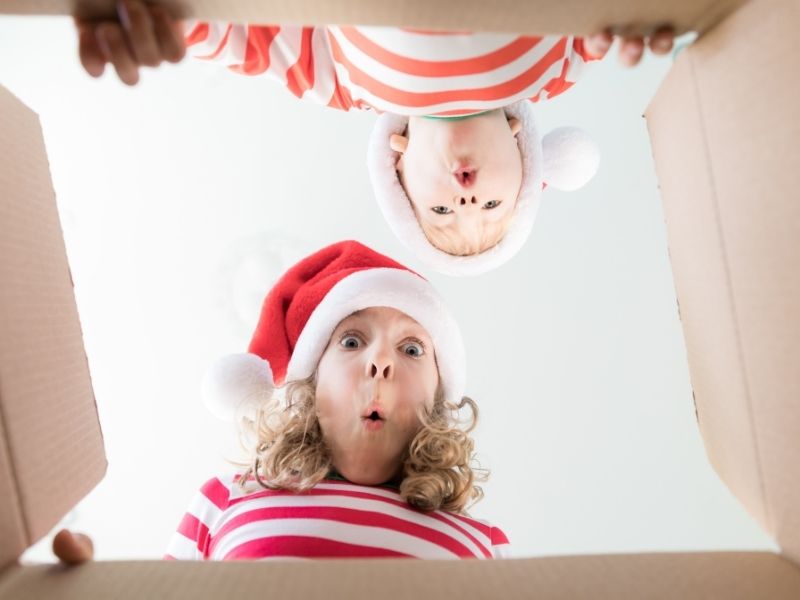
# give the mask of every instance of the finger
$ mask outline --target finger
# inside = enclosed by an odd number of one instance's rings
[[[115,23],[103,23],[97,27],[96,33],[99,45],[103,48],[107,55],[108,61],[112,63],[121,81],[128,85],[134,85],[139,81],[138,65],[130,53],[130,50],[125,42],[120,26]]]
[[[672,26],[667,25],[659,28],[649,37],[649,46],[653,54],[660,55],[666,54],[670,52],[673,46],[675,33]]]
[[[623,39],[620,50],[620,60],[625,66],[632,67],[639,63],[642,57],[644,50],[644,42],[642,37],[631,37]]]
[[[156,38],[159,45],[162,57],[169,62],[176,63],[180,61],[184,58],[186,51],[185,41],[182,22],[174,20],[168,12],[162,7],[152,7],[151,12]]]
[[[79,45],[79,56],[81,64],[88,74],[95,78],[101,76],[105,69],[106,60],[104,56],[103,52],[97,42],[92,26],[87,24],[80,24],[76,23],[78,27]]]
[[[606,30],[592,35],[584,39],[584,46],[590,54],[598,58],[603,58],[607,53],[613,42],[613,36],[610,31]]]
[[[161,63],[160,51],[154,31],[153,24],[148,10],[143,3],[137,0],[118,0],[117,7],[120,22],[127,37],[133,57],[139,64],[154,67]]]
[[[87,536],[83,534],[73,534],[68,530],[65,529],[58,532],[53,540],[53,551],[57,558],[63,563],[73,565],[88,561],[93,558],[93,544],[91,539]]]

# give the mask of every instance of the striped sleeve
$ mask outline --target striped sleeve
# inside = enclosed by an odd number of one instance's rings
[[[168,545],[167,550],[163,558],[167,560],[206,560],[210,557],[208,551],[211,540],[211,532],[223,511],[227,508],[230,496],[230,488],[220,479],[215,477],[207,481],[193,497],[187,511],[180,522]]]
[[[490,532],[492,548],[492,553],[494,558],[508,558],[511,556],[509,540],[503,531],[497,527],[492,527]]]
[[[585,47],[583,38],[569,36],[564,38],[564,53],[561,73],[545,84],[541,92],[530,100],[535,101],[543,99],[550,99],[570,89],[581,76],[586,65],[602,58],[591,55]]]
[[[326,28],[282,25],[252,25],[215,22],[187,21],[184,26],[184,34],[188,55],[200,60],[221,64],[236,73],[252,76],[264,76],[282,85],[297,97],[335,108],[349,110],[353,105],[347,90],[338,85],[334,60],[332,56]]]

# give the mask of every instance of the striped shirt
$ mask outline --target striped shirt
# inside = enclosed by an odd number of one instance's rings
[[[194,57],[223,64],[235,72],[247,75],[263,75],[277,81],[298,97],[343,110],[364,109],[407,115],[458,116],[500,108],[524,99],[535,101],[552,98],[571,87],[587,63],[597,59],[586,51],[582,38],[569,36],[525,36],[496,33],[436,32],[398,28],[337,26],[318,27],[241,25],[226,23],[186,22],[185,31],[188,53]]]
[[[259,560],[277,558],[340,558],[401,557],[431,559],[496,558],[507,556],[508,540],[501,530],[483,521],[443,511],[423,512],[413,508],[403,500],[395,489],[385,486],[365,486],[339,480],[325,479],[306,493],[298,494],[283,490],[267,490],[254,483],[243,490],[238,485],[239,475],[210,478],[195,495],[168,547],[165,560]]]

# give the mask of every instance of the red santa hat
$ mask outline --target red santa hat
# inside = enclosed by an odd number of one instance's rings
[[[286,382],[304,379],[313,374],[336,326],[351,313],[370,307],[389,307],[399,310],[417,321],[429,334],[433,343],[441,383],[447,401],[459,402],[464,392],[465,374],[465,356],[459,328],[442,299],[426,279],[395,261],[355,241],[344,241],[324,248],[297,263],[278,280],[265,299],[257,326],[246,354],[235,354],[219,360],[207,374],[203,383],[203,398],[208,407],[217,417],[229,420],[248,413]]]
[[[371,134],[368,152],[368,168],[376,199],[385,219],[398,239],[429,267],[444,274],[460,276],[477,275],[499,267],[517,253],[530,235],[545,185],[565,191],[573,191],[585,185],[596,173],[599,163],[599,151],[595,143],[583,130],[572,127],[557,128],[542,138],[538,133],[530,100],[524,100],[503,108],[506,115],[520,120],[522,126],[517,138],[523,165],[523,176],[514,214],[505,236],[497,245],[479,254],[468,256],[455,256],[438,249],[427,240],[397,174],[396,165],[399,156],[390,146],[390,135],[397,133],[402,134],[407,128],[409,116],[385,113],[379,117]]]

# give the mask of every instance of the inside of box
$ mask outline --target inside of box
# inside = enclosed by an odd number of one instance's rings
[[[226,195],[219,187],[206,196],[200,191],[194,197],[181,190],[187,179],[198,179],[208,186],[213,168],[182,171],[168,167],[157,171],[162,193],[152,203],[135,204],[135,196],[126,196],[131,181],[148,177],[154,163],[130,163],[127,170],[110,173],[80,171],[84,188],[68,179],[65,167],[58,166],[67,154],[63,151],[48,162],[35,114],[13,95],[4,91],[3,148],[15,147],[14,160],[4,164],[3,183],[2,281],[10,283],[3,286],[2,371],[0,373],[4,445],[2,490],[7,489],[12,511],[3,511],[2,531],[13,541],[3,546],[4,565],[45,534],[104,476],[103,436],[111,465],[92,502],[74,513],[79,521],[103,502],[134,494],[130,489],[118,491],[133,480],[140,491],[148,482],[160,491],[153,496],[135,492],[143,510],[159,512],[155,520],[164,525],[164,542],[178,521],[186,498],[179,494],[193,491],[184,483],[181,489],[163,487],[200,456],[220,467],[233,448],[233,433],[204,413],[193,386],[220,345],[232,348],[244,340],[255,299],[279,266],[323,236],[321,226],[311,227],[308,216],[288,209],[285,217],[293,229],[279,225],[266,233],[263,227],[247,227],[247,221],[267,220],[273,213],[260,212],[256,204],[272,197],[289,196],[296,205],[305,200],[333,234],[349,234],[339,212],[328,208],[329,200],[306,191],[304,199],[292,195],[292,189],[302,188],[299,172],[287,177],[288,181],[270,181],[264,192],[249,195],[233,176],[227,184],[230,188]],[[511,456],[504,448],[513,447],[516,455],[510,465],[503,461],[486,461],[504,485],[496,488],[504,500],[488,505],[500,516],[506,512],[526,516],[528,526],[519,528],[522,539],[544,530],[544,523],[552,519],[536,505],[566,505],[558,526],[582,547],[553,543],[558,528],[547,529],[550,545],[530,546],[529,554],[624,549],[635,552],[637,542],[624,540],[625,526],[642,529],[642,524],[664,517],[665,503],[657,511],[641,507],[668,492],[673,494],[683,519],[703,520],[708,513],[685,506],[697,501],[708,511],[712,504],[693,491],[673,489],[689,481],[669,471],[683,465],[698,463],[693,475],[702,477],[730,518],[739,518],[741,538],[717,538],[720,547],[734,546],[746,538],[752,547],[770,548],[768,538],[736,511],[742,512],[704,463],[700,438],[695,429],[688,372],[683,361],[679,324],[672,294],[670,270],[682,277],[675,261],[684,238],[669,236],[672,264],[667,263],[667,234],[660,226],[660,205],[651,206],[651,212],[634,212],[629,224],[642,227],[642,234],[626,236],[612,221],[624,213],[639,210],[636,195],[649,186],[656,201],[654,178],[612,184],[611,190],[630,185],[631,194],[612,209],[594,209],[591,214],[599,219],[592,228],[574,229],[570,234],[567,226],[574,220],[586,220],[587,205],[563,195],[550,205],[551,229],[544,229],[533,250],[478,294],[470,282],[435,280],[452,299],[472,291],[474,303],[459,310],[460,319],[470,321],[471,348],[477,348],[478,363],[517,382],[497,391],[500,384],[479,383],[490,455]],[[729,363],[750,370],[749,354],[741,350],[753,348],[759,362],[755,373],[745,373],[750,383],[747,397],[742,400],[739,421],[724,423],[730,405],[710,405],[709,394],[699,395],[697,416],[712,463],[729,486],[791,558],[796,558],[797,517],[793,511],[796,487],[780,466],[796,463],[797,415],[780,402],[781,390],[792,389],[779,386],[767,394],[776,401],[765,406],[754,402],[758,377],[787,381],[795,349],[789,346],[765,346],[765,334],[758,327],[719,344],[735,354]],[[270,95],[266,85],[247,90],[255,99],[246,102],[236,95],[245,92],[244,82],[222,77],[198,75],[194,83],[187,83],[196,98],[213,98],[215,110],[232,120],[231,107],[240,105],[255,115],[257,100],[263,96],[292,124],[301,123],[321,139],[337,139],[334,132],[342,132],[345,118],[354,117],[358,140],[366,139],[370,124],[362,115],[338,115],[327,121],[293,99]],[[622,383],[630,381],[630,365],[606,362],[619,375],[615,381],[604,380],[597,370],[582,386],[575,372],[585,372],[594,355],[609,354],[609,345],[627,360],[633,360],[637,343],[646,344],[634,331],[654,315],[662,318],[661,331],[651,327],[642,334],[662,335],[672,354],[654,356],[638,365],[654,382],[668,377],[678,380],[661,395],[643,383],[644,376],[625,387]],[[770,313],[784,315],[784,322],[797,323],[796,281],[789,261],[778,288],[748,296],[744,305],[737,302],[739,320],[733,324],[741,329],[742,308],[754,312],[767,307]],[[797,221],[780,215],[788,207],[772,203],[756,239],[773,239],[778,248],[743,247],[765,259],[754,268],[779,263],[778,256],[792,256],[791,224]],[[181,126],[179,102],[169,97],[170,85],[148,97],[152,114],[166,110],[175,121],[175,134],[168,131],[161,134],[167,141],[159,145],[180,155],[181,149],[173,139],[182,135],[193,141],[204,137],[197,133],[201,117],[209,112],[206,107],[194,114]],[[135,134],[140,119],[146,119],[141,100],[120,91],[108,92],[121,109],[94,116],[96,123],[114,124],[129,120],[117,133],[135,139],[138,149],[153,148],[143,140],[156,132],[146,128],[142,137]],[[357,141],[349,144],[350,166],[342,160],[322,174],[353,189],[353,196],[368,197],[369,189],[363,177],[363,151]],[[475,322],[474,313],[495,300],[491,289],[525,282],[525,298],[539,297],[535,310],[519,299],[496,306],[497,313],[484,323]],[[741,33],[735,23],[712,35],[683,63],[693,70],[714,63],[714,52]],[[295,152],[309,161],[331,162],[338,145],[302,144],[288,137],[270,158],[275,162],[281,153]],[[16,76],[22,96],[26,94],[67,138],[76,131],[63,125],[53,104],[36,93],[36,82]],[[210,166],[225,156],[218,149],[235,145],[243,130],[225,122],[211,129],[222,141],[206,141]],[[562,343],[527,346],[527,358],[508,364],[496,358],[497,347],[548,335]],[[493,397],[554,397],[569,404],[562,413],[540,405],[537,409],[522,403],[495,407]],[[644,550],[688,549],[686,530],[671,539],[667,526],[658,530]],[[720,286],[735,280],[737,292],[748,293],[753,280],[749,270],[734,278],[740,263],[728,263],[723,255]],[[598,251],[606,267],[598,276],[596,269],[604,264],[593,260],[585,249],[577,250],[581,235],[593,232],[594,240],[616,237],[615,242]],[[776,557],[759,557],[769,574],[760,576],[796,584],[794,572]],[[702,321],[692,321],[697,313],[682,301],[683,332],[689,344],[694,334],[699,340],[708,340]],[[789,148],[793,130],[769,121],[749,132],[748,139],[770,130],[784,137],[766,140]],[[736,250],[732,241],[747,233],[752,214],[724,226],[725,251]],[[150,550],[156,543],[108,549],[108,557],[159,558]],[[691,376],[696,393],[704,388],[696,380],[714,372],[715,364],[702,371],[703,362],[713,351],[694,357],[689,347]],[[786,163],[775,163],[777,188],[770,197],[791,197],[785,192],[792,187],[779,177],[780,173],[793,172],[790,167],[797,158],[787,151]],[[648,85],[637,89],[640,110],[669,66],[654,68],[647,75]],[[251,235],[213,242],[214,225],[244,228]],[[657,264],[660,278],[645,280],[646,285],[629,285],[619,274],[631,268],[639,279]],[[386,239],[379,221],[364,221],[359,233],[376,243]],[[648,488],[636,501],[627,500],[619,484],[626,478],[639,478],[631,487]],[[532,412],[540,424],[533,428],[508,423],[509,414]],[[553,387],[531,393],[531,383],[518,375],[536,368],[535,374]],[[642,250],[643,238],[656,235],[650,254],[633,263],[627,257],[633,249]],[[615,420],[625,424],[611,434],[596,431],[600,413],[612,413],[604,428]],[[159,472],[138,460],[151,448],[162,456]],[[609,118],[600,111],[582,125],[602,132],[609,139],[609,132],[599,124]],[[594,512],[588,507],[586,489],[569,483],[582,472],[588,488],[593,488]],[[683,429],[644,429],[644,425],[667,417]],[[783,88],[771,90],[760,113],[764,118],[778,113],[770,113],[771,99],[783,97]],[[671,130],[669,102],[650,123],[667,114],[664,124],[650,136]],[[603,465],[603,458],[617,458],[625,470],[621,477]],[[731,564],[719,571],[721,581],[747,572]],[[592,536],[579,530],[588,524],[581,519],[594,521],[592,535],[606,536],[597,546],[588,541]],[[696,453],[668,463],[678,445],[690,446]],[[662,190],[680,178],[669,171],[657,173]],[[56,580],[39,579],[31,571],[18,571],[19,583],[30,578],[50,586]],[[608,151],[610,168],[635,157]],[[210,16],[217,16],[215,3],[197,3],[195,9]],[[740,440],[768,440],[742,455]],[[50,180],[53,177],[57,193],[62,183],[65,190],[58,212]],[[88,123],[96,105],[89,102],[77,114]],[[543,112],[546,125],[561,124],[562,114]],[[620,85],[632,85],[624,76],[610,70],[604,73]],[[241,282],[255,274],[262,282],[257,292]],[[45,138],[54,148],[70,147],[55,135],[48,139],[46,119]],[[634,461],[638,447],[650,452],[650,472],[646,460]],[[556,269],[545,264],[544,256],[557,254],[562,258]],[[190,316],[188,310],[192,293],[203,310]],[[120,299],[145,288],[132,305],[120,304]],[[206,235],[203,243],[199,234],[192,243],[184,232],[191,227]],[[170,358],[189,353],[192,366],[180,365]],[[741,182],[725,188],[725,198],[735,196],[735,188],[748,189]],[[735,75],[708,85],[726,86],[737,84]],[[580,101],[576,100],[564,112],[571,111],[579,122]],[[651,302],[650,311],[632,308],[642,298]],[[735,162],[714,167],[728,171],[744,170]],[[776,352],[785,358],[777,371],[770,359]],[[198,330],[214,332],[201,344],[196,342]],[[686,15],[687,23],[702,23],[700,12]],[[678,301],[693,290],[682,291],[682,280],[676,282]],[[138,407],[133,403],[149,393],[158,405],[144,401]],[[436,24],[436,14],[422,13],[421,21]],[[124,349],[131,339],[142,344],[136,352]],[[612,389],[629,402],[613,405]],[[254,121],[268,132],[275,120]],[[776,39],[775,29],[758,30],[760,35]],[[779,222],[784,236],[768,238]],[[244,2],[226,10],[252,11]],[[116,255],[101,256],[104,248],[123,250]],[[213,87],[225,87],[231,91],[212,96]],[[547,294],[545,281],[563,295]],[[616,504],[623,507],[618,513],[601,511]],[[210,325],[215,314],[227,317],[217,325]],[[365,200],[359,207],[364,212],[375,208]],[[617,306],[611,320],[602,310]],[[598,515],[605,515],[608,524],[597,526]],[[471,26],[470,12],[464,11],[464,25]],[[569,266],[585,278],[566,275]],[[257,178],[248,182],[254,188],[266,180]],[[73,277],[79,307],[73,306]],[[216,305],[201,296],[217,294]],[[763,414],[768,420],[741,422]],[[722,178],[714,177],[708,185],[720,186]],[[270,256],[266,262],[253,261],[254,256]],[[598,401],[598,388],[606,393],[606,400]],[[620,290],[609,296],[610,281]],[[712,67],[713,73],[728,73],[723,67]],[[700,95],[720,91],[701,87]],[[683,97],[680,88],[666,98]],[[561,310],[557,326],[548,323]],[[561,362],[548,363],[548,351]],[[558,371],[558,377],[546,377],[548,369]],[[763,160],[763,146],[752,155]],[[546,580],[559,570],[548,567]],[[217,285],[198,285],[204,278]],[[280,239],[280,245],[270,245],[268,239]],[[114,440],[126,440],[122,451]],[[764,63],[779,51],[765,54]],[[237,194],[248,201],[237,205]],[[605,200],[611,195],[593,190]],[[529,573],[528,565],[514,573]],[[645,5],[643,15],[656,9]],[[247,163],[255,171],[259,162]],[[239,221],[231,216],[242,210]],[[561,26],[554,15],[553,27]],[[179,433],[189,428],[194,435]],[[667,209],[667,226],[670,227],[670,213]],[[152,243],[151,254],[143,250]],[[755,315],[748,322],[760,323]],[[709,114],[699,116],[704,124]],[[508,24],[508,16],[497,22]],[[703,75],[701,81],[715,81]],[[93,534],[102,537],[100,527]],[[496,331],[503,332],[498,343]],[[710,218],[719,218],[719,209]],[[589,439],[597,443],[593,451]]]

